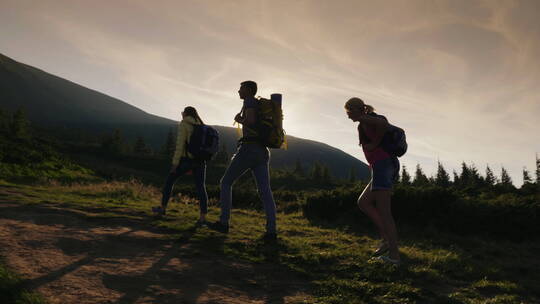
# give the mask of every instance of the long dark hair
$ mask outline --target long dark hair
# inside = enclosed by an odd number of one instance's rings
[[[198,121],[203,125],[204,125],[204,123],[198,114],[197,110],[193,107],[189,106],[187,108],[186,106],[183,112],[185,116],[190,116],[197,120]]]

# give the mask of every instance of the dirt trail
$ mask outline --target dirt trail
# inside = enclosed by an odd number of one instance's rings
[[[181,242],[164,239],[166,231],[160,231],[141,221],[126,219],[89,218],[83,211],[57,208],[53,205],[26,205],[0,198],[0,254],[12,269],[27,279],[25,286],[42,294],[51,304],[116,303],[289,303],[309,298],[305,293],[307,283],[296,278],[280,266],[269,264],[264,265],[241,262],[219,256],[199,256],[191,250],[189,240]]]

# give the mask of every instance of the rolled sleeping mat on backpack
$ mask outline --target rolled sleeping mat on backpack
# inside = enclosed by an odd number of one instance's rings
[[[282,116],[277,119],[274,119],[274,122],[277,123],[277,127],[282,128],[282,122],[283,118],[282,109],[282,94],[276,93],[274,93],[270,95],[270,97],[271,101],[276,105],[279,110],[280,115]]]
[[[280,106],[279,107],[280,109],[282,106],[282,94],[276,93],[270,95],[270,99],[276,104]]]

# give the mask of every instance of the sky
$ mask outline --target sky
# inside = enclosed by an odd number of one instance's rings
[[[360,97],[395,124],[406,130],[410,151],[400,159],[412,174],[418,163],[429,176],[435,172],[439,160],[450,173],[454,169],[459,172],[462,161],[477,167],[484,174],[487,163],[499,176],[502,165],[508,170],[516,185],[522,185],[522,168],[534,171],[536,153],[540,152],[539,118],[540,112],[540,1],[454,0],[408,1],[282,0],[155,1],[129,0],[104,1],[58,0],[0,0],[0,53],[122,100],[153,114],[177,120],[184,106],[194,105],[207,123],[230,126],[241,105],[237,92],[239,83],[245,80],[255,80],[259,86],[259,95],[268,97],[272,93],[282,93],[286,132],[291,135],[327,143],[365,161],[358,144],[355,124],[347,119],[342,105],[352,96]]]

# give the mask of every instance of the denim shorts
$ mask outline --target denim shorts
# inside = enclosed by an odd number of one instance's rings
[[[399,160],[395,157],[390,157],[385,159],[377,161],[373,164],[371,169],[372,173],[371,188],[372,191],[381,190],[391,190],[393,183],[397,181],[399,175],[400,165]]]

